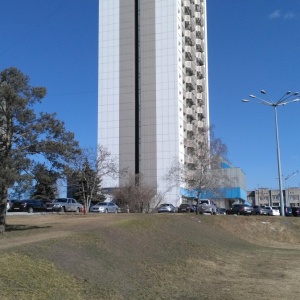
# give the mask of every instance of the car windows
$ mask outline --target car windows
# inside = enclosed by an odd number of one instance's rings
[[[65,198],[58,198],[60,199],[56,199],[52,202],[57,202],[66,203],[67,201],[67,199]]]
[[[114,206],[114,203],[110,203],[107,205],[111,206]]]
[[[208,204],[208,200],[202,200],[201,199],[200,204]]]

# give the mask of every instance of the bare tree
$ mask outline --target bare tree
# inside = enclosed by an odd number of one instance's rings
[[[130,212],[144,212],[148,213],[159,204],[163,200],[163,196],[161,193],[157,193],[157,189],[145,183],[144,179],[142,174],[137,175],[133,174],[129,174],[128,179],[124,185],[118,188],[113,191],[114,198],[117,199],[119,205],[129,209]]]
[[[101,183],[104,177],[118,178],[119,174],[118,162],[116,157],[112,157],[110,151],[105,147],[99,145],[97,149],[82,149],[82,153],[77,155],[75,159],[73,159],[72,164],[68,166],[66,172],[68,179],[68,188],[73,189],[74,193],[78,195],[83,202],[85,208],[85,212],[89,212],[89,208],[93,199],[99,199],[99,196],[101,187]]]
[[[230,186],[230,179],[224,169],[222,169],[222,162],[227,161],[227,147],[221,140],[214,137],[213,128],[202,128],[188,137],[186,144],[185,153],[187,157],[184,162],[185,163],[180,162],[178,158],[174,159],[173,164],[166,175],[166,179],[169,185],[177,185],[179,184],[185,188],[195,191],[197,204],[202,192],[205,191],[215,196],[222,197],[222,192],[221,187]]]

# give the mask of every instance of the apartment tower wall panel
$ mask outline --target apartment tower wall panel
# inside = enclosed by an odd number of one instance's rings
[[[209,125],[209,108],[208,91],[206,0],[100,0],[99,38],[99,98],[98,143],[107,146],[119,159],[120,167],[128,169],[129,174],[143,174],[145,181],[159,191],[166,192],[167,188],[163,179],[175,159],[184,164],[190,161],[186,145],[195,145],[190,131]],[[180,204],[179,186],[165,193],[165,200],[176,205]],[[117,180],[110,186],[117,186],[121,182]]]

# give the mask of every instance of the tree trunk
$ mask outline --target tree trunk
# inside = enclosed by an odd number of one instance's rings
[[[7,198],[8,192],[7,188],[2,188],[0,192],[0,234],[4,234],[5,230],[6,220],[6,210]]]

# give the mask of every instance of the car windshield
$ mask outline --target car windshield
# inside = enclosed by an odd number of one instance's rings
[[[278,210],[278,207],[272,207],[272,209]]]
[[[52,202],[56,203],[54,202],[59,202],[66,203],[67,201],[67,199],[65,198],[58,198],[60,199],[56,199]]]
[[[101,203],[98,203],[95,205],[100,206],[107,206],[107,203],[103,202],[99,202]]]
[[[161,207],[165,207],[170,206],[170,204],[161,204]]]
[[[202,200],[201,199],[200,204],[208,204],[208,200]]]

